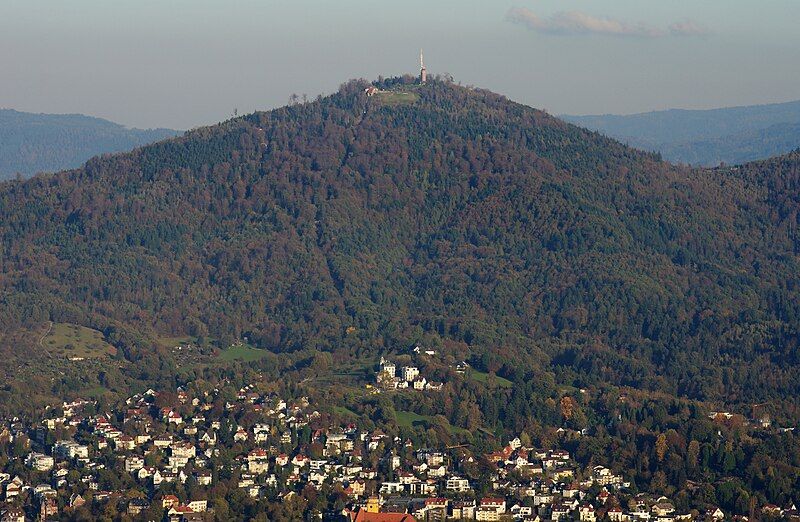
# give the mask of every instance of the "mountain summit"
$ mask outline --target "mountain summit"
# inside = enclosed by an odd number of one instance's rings
[[[306,347],[335,352],[376,353],[418,342],[465,345],[473,356],[493,359],[511,368],[531,368],[578,385],[597,382],[652,388],[697,398],[754,401],[774,393],[800,394],[798,367],[798,246],[796,201],[797,157],[790,155],[765,171],[758,166],[713,171],[681,168],[493,93],[430,78],[425,86],[402,78],[375,82],[351,81],[330,97],[239,118],[123,154],[94,159],[78,170],[0,185],[0,325],[7,333],[50,320],[75,322],[105,331],[127,332],[114,341],[129,360],[145,357],[159,335],[200,335],[225,345],[244,337],[260,348],[281,352]],[[6,352],[19,350],[6,333]]]

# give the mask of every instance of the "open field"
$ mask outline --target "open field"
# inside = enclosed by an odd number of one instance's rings
[[[417,93],[409,92],[386,91],[382,92],[376,93],[375,97],[383,103],[383,104],[391,106],[404,105],[411,105],[415,103],[419,100],[419,96]]]
[[[91,359],[108,357],[116,355],[116,348],[106,342],[102,333],[96,330],[82,326],[68,323],[53,323],[42,337],[39,344],[52,355],[61,357]]]
[[[396,411],[397,424],[402,427],[414,427],[415,424],[421,424],[426,425],[433,424],[435,420],[433,416],[423,415],[408,411]],[[470,433],[465,429],[453,426],[448,422],[446,422],[446,427],[449,432],[454,434],[458,433],[465,434]]]
[[[223,362],[228,362],[237,361],[250,362],[261,359],[269,355],[270,351],[255,348],[247,344],[241,344],[239,345],[230,347],[220,352],[216,360]]]
[[[334,412],[339,415],[345,416],[360,417],[357,413],[344,406],[334,406],[333,409]]]
[[[468,370],[468,375],[473,379],[480,382],[488,383],[490,378],[493,378],[497,385],[505,388],[512,387],[513,383],[509,380],[497,375],[491,376],[487,373],[476,370],[473,368]]]
[[[407,411],[397,411],[396,414],[398,426],[411,427],[416,423],[430,423],[434,417],[424,415],[420,415],[413,412]]]

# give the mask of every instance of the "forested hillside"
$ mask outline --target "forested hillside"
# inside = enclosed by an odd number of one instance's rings
[[[177,131],[166,129],[131,129],[106,120],[74,114],[62,115],[25,113],[7,109],[0,109],[0,180],[11,178],[18,174],[27,177],[40,172],[52,172],[81,166],[87,159],[100,154],[127,151],[139,146],[177,135]]]
[[[333,96],[228,121],[121,155],[93,159],[82,169],[0,185],[0,321],[9,355],[22,345],[12,332],[48,321],[77,323],[104,331],[128,361],[150,360],[158,335],[204,336],[223,347],[244,336],[257,347],[278,352],[312,349],[365,356],[420,343],[433,346],[464,345],[475,364],[503,375],[582,386],[614,384],[725,403],[772,401],[791,412],[800,393],[797,201],[798,157],[793,155],[737,170],[694,170],[670,166],[659,159],[489,92],[436,81],[420,87],[392,79],[377,86],[390,91],[367,97],[364,82],[348,82]]]
[[[698,166],[716,166],[721,163],[738,164],[767,158],[786,153],[800,147],[800,101],[785,103],[704,110],[670,110],[628,115],[563,116],[567,121],[602,133],[643,150],[660,152],[666,160]]]

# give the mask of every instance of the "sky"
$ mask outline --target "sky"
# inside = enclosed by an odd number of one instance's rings
[[[186,129],[225,120],[237,109],[240,114],[285,105],[292,94],[315,96],[332,92],[347,79],[417,73],[419,48],[424,48],[429,73],[449,73],[460,83],[491,89],[517,101],[558,114],[632,113],[671,108],[707,108],[800,100],[800,33],[795,26],[800,17],[800,1],[791,0],[406,0],[402,2],[362,0],[0,0],[0,107],[32,112],[81,113],[106,118],[129,126]]]

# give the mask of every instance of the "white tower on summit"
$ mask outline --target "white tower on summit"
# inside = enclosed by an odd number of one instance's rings
[[[423,52],[421,49],[420,54],[420,71],[419,80],[421,84],[425,84],[427,80],[427,72],[424,63],[424,59]]]

